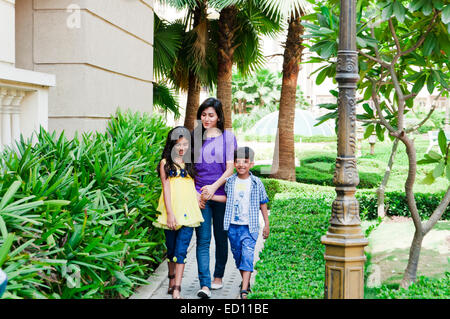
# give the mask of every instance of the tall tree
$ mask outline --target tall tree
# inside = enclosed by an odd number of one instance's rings
[[[220,16],[218,24],[217,49],[217,98],[221,100],[224,108],[225,122],[225,128],[232,128],[231,110],[232,104],[232,75],[233,65],[236,64],[240,73],[246,75],[255,70],[262,67],[264,63],[264,57],[262,53],[261,35],[265,35],[274,36],[280,29],[280,18],[276,15],[271,15],[265,7],[265,0],[209,0],[211,6],[220,11]]]
[[[183,91],[187,92],[185,120],[184,125],[191,130],[194,128],[194,124],[196,117],[196,113],[200,103],[200,92],[202,86],[212,87],[217,78],[214,71],[216,67],[215,56],[211,56],[215,50],[214,41],[211,40],[210,24],[207,11],[208,8],[206,0],[161,0],[166,3],[178,9],[183,9],[187,11],[184,23],[184,31],[182,39],[182,44],[171,70],[169,77],[177,89]]]
[[[388,0],[384,1],[358,0],[359,15],[357,40],[360,54],[359,61],[360,79],[359,88],[363,93],[363,100],[371,99],[375,106],[375,112],[367,105],[363,105],[364,113],[356,116],[360,119],[367,121],[367,130],[376,130],[378,136],[383,136],[386,130],[392,140],[397,139],[405,145],[409,163],[408,174],[405,184],[405,191],[408,207],[415,226],[415,232],[411,245],[408,262],[401,285],[407,287],[416,280],[418,265],[422,243],[425,236],[434,226],[450,203],[450,186],[447,190],[440,204],[436,207],[428,221],[422,222],[416,205],[413,188],[415,182],[418,162],[414,141],[410,135],[414,130],[428,119],[432,111],[416,125],[408,127],[405,123],[405,113],[414,107],[413,99],[425,86],[431,95],[435,91],[448,97],[449,84],[450,26],[450,4],[448,0],[436,0],[430,1],[416,0],[408,1]],[[336,55],[336,44],[337,38],[329,26],[330,22],[335,23],[337,19],[328,14],[336,8],[332,6],[336,1],[330,0],[328,6],[319,8],[316,18],[311,20],[322,25],[310,25],[310,37],[317,39],[311,49],[319,54],[323,62],[328,62],[317,77],[334,77],[336,67],[329,58]],[[449,146],[446,141],[445,134],[441,131],[439,138],[439,144],[442,155],[431,153],[418,163],[437,163],[436,168],[427,175],[425,182],[431,182],[436,178],[443,175],[450,179],[450,166],[447,161]],[[334,118],[334,112],[326,116]]]
[[[284,52],[282,85],[281,92],[277,135],[273,160],[271,177],[281,179],[292,181],[296,181],[295,168],[295,151],[294,132],[295,112],[298,77],[300,69],[300,65],[304,48],[303,41],[304,28],[300,20],[310,9],[309,3],[305,0],[292,0],[284,1],[270,0],[266,2],[272,12],[283,17],[288,20],[288,29]]]

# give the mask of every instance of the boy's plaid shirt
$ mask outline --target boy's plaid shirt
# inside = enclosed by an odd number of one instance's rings
[[[269,200],[264,186],[260,179],[249,172],[251,180],[250,202],[249,209],[249,229],[250,233],[254,234],[254,233],[258,234],[259,230],[259,217],[260,205],[269,202]],[[225,186],[225,193],[227,194],[227,198],[225,214],[224,219],[224,230],[228,231],[231,221],[233,213],[233,208],[234,194],[235,182],[238,177],[236,173],[227,179]]]

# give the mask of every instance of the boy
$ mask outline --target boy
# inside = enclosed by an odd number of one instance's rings
[[[269,201],[263,184],[259,178],[254,176],[250,171],[254,164],[254,154],[253,150],[247,147],[241,147],[236,150],[234,154],[234,165],[237,173],[228,178],[225,185],[225,191],[227,195],[226,207],[224,219],[224,228],[228,233],[232,253],[237,267],[241,271],[242,281],[240,295],[241,299],[246,299],[249,292],[249,286],[251,275],[253,269],[254,251],[259,232],[259,210],[261,209],[264,219],[265,226],[263,230],[263,238],[267,239],[270,231],[269,226],[267,203]]]

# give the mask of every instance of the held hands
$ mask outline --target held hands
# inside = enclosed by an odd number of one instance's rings
[[[197,198],[199,206],[200,209],[204,209],[205,208],[206,200],[203,199],[203,194],[201,195],[197,193]]]
[[[211,199],[216,191],[217,189],[212,185],[205,185],[207,186],[203,186],[200,190],[202,191],[202,198],[206,203],[206,201]]]

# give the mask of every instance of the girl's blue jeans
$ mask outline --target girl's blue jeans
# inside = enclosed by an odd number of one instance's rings
[[[196,228],[197,245],[196,249],[198,270],[200,287],[205,287],[211,288],[210,257],[210,245],[212,233],[210,228],[213,227],[214,238],[216,247],[215,252],[215,265],[214,278],[223,278],[228,256],[228,235],[223,226],[225,210],[225,203],[211,201],[207,201],[204,209],[202,209],[202,213],[204,221],[200,226]]]
[[[187,251],[193,234],[193,227],[188,227],[182,226],[178,231],[170,230],[165,230],[167,254],[168,261],[173,262],[180,264],[185,264],[186,262]]]

